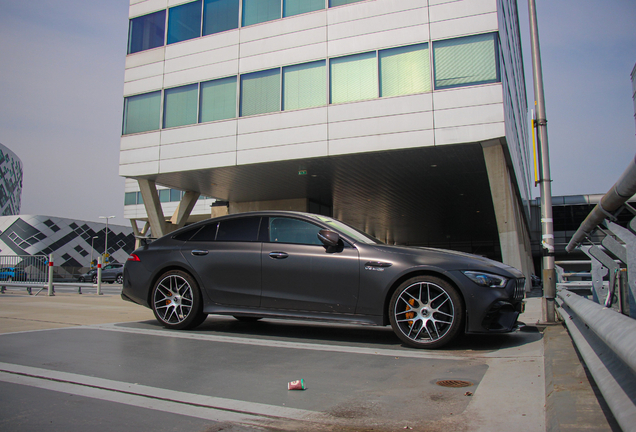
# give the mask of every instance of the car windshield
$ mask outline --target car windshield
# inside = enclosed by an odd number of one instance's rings
[[[376,238],[347,224],[329,217],[317,215],[311,215],[318,220],[334,228],[340,232],[346,235],[357,242],[368,244],[383,244],[383,242]]]

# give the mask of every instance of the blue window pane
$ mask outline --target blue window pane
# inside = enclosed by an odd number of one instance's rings
[[[239,18],[239,0],[205,0],[204,6],[203,25],[203,35],[208,35],[238,28]]]
[[[181,191],[179,190],[174,189],[170,189],[170,201],[173,202],[177,202],[181,200]]]
[[[170,8],[169,10],[168,23],[167,44],[170,44],[202,36],[201,35],[201,19],[202,1],[198,0],[193,2]]]
[[[129,29],[128,54],[159,47],[164,45],[165,23],[166,11],[162,10],[151,14],[135,18],[130,20]]]
[[[310,12],[326,8],[325,7],[325,0],[283,0],[283,16],[286,17]]]
[[[170,202],[170,189],[162,189],[158,191],[159,199],[160,202]]]
[[[143,200],[141,192],[139,192],[141,191],[137,192],[137,204],[143,204]]]
[[[137,193],[135,192],[129,192],[125,193],[125,200],[124,205],[136,205],[137,203]]]
[[[329,5],[330,7],[334,7],[344,5],[353,3],[358,2],[363,0],[329,0]]]
[[[243,0],[243,6],[242,15],[243,21],[242,25],[247,26],[259,23],[273,20],[281,18],[281,0]]]

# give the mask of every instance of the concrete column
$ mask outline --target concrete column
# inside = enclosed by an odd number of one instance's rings
[[[524,222],[523,210],[516,195],[502,145],[496,140],[490,142],[482,143],[483,152],[487,170],[498,229],[503,262],[522,271],[526,277],[526,291],[531,289],[531,276],[533,268],[529,235],[527,226]]]
[[[172,228],[177,229],[183,227],[187,221],[190,215],[192,210],[198,199],[200,195],[200,193],[192,191],[187,191],[182,198],[171,219]]]
[[[165,219],[156,187],[156,183],[154,181],[145,179],[137,179],[138,182],[151,229],[153,238],[159,238],[167,233]]]

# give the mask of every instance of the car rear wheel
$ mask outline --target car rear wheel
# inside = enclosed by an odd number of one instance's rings
[[[123,275],[119,274],[121,275],[117,275],[116,279],[116,283],[118,284],[122,284],[123,282]]]
[[[174,270],[163,274],[153,288],[151,299],[152,309],[157,320],[167,328],[176,329],[190,329],[195,327],[202,323],[208,315],[202,312],[202,301],[200,292],[197,284],[189,274],[178,270]]]
[[[94,275],[92,280],[93,284],[97,284],[97,277],[98,276]]]
[[[407,345],[418,348],[438,348],[450,342],[458,333],[461,327],[463,314],[463,305],[456,288],[449,283],[439,278],[431,276],[419,276],[410,279],[401,284],[393,294],[389,307],[389,317],[392,328],[398,337]]]

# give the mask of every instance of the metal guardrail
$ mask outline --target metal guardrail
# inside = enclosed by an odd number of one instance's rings
[[[636,215],[636,210],[626,202],[636,193],[636,156],[618,180],[586,218],[573,236],[566,249],[570,253],[577,247],[591,259],[591,281],[578,282],[578,287],[588,286],[592,295],[591,301],[572,292],[577,283],[560,281],[558,295],[559,313],[565,322],[573,340],[614,416],[624,431],[636,430],[636,416],[636,217],[625,227],[617,224],[617,215],[624,210]],[[600,244],[594,244],[590,237],[597,233],[605,235]]]

